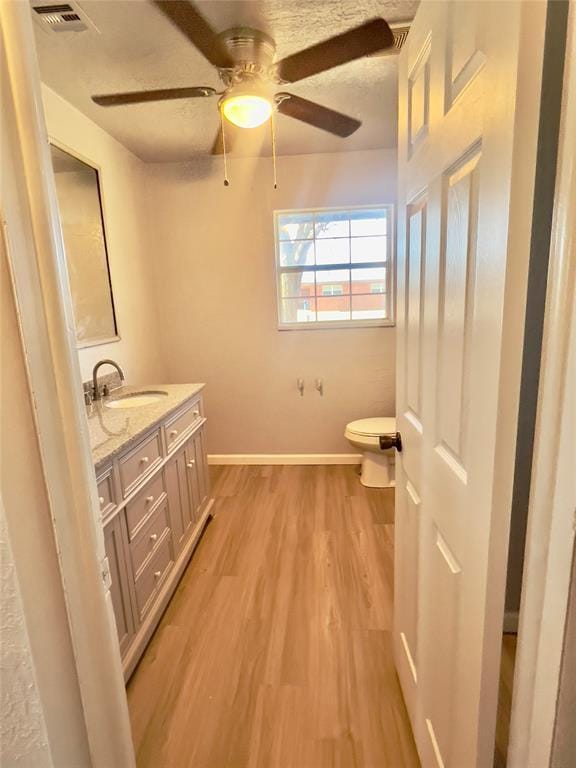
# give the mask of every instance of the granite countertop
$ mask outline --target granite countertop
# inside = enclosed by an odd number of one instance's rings
[[[95,467],[97,468],[128,447],[156,423],[162,421],[186,401],[200,392],[205,387],[203,383],[189,384],[124,386],[113,390],[108,398],[87,406],[87,414],[91,449]],[[127,394],[149,391],[164,391],[168,395],[149,405],[127,409],[115,409],[106,407],[106,402]]]

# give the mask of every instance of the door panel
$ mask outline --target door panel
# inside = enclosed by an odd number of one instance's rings
[[[395,588],[396,600],[402,600],[402,612],[396,611],[396,628],[400,642],[401,665],[405,673],[404,677],[408,684],[404,689],[405,700],[411,717],[415,716],[415,692],[418,676],[418,629],[420,558],[420,537],[421,501],[416,490],[410,481],[406,479],[405,492],[397,494],[398,502],[396,508],[396,546],[395,557],[396,561]]]
[[[430,38],[427,37],[413,66],[408,81],[409,96],[408,111],[408,118],[409,124],[408,129],[409,151],[411,155],[424,139],[428,131],[429,119],[429,96],[430,74]]]
[[[440,754],[444,765],[448,765],[447,757],[450,753],[451,734],[458,719],[456,711],[457,668],[458,656],[460,651],[458,618],[461,587],[461,567],[435,524],[430,524],[430,537],[426,544],[430,551],[430,561],[427,576],[429,583],[429,593],[435,596],[434,602],[428,601],[424,609],[430,613],[427,624],[436,628],[427,649],[427,669],[428,699],[426,706],[428,719],[432,725],[436,744],[432,746]]]
[[[486,59],[483,49],[483,34],[484,28],[479,17],[480,10],[480,3],[468,0],[466,7],[461,3],[456,2],[450,4],[447,10],[449,33],[447,41],[446,62],[447,89],[446,112],[449,110],[459,96],[479,73]]]
[[[446,186],[444,215],[445,243],[440,261],[438,342],[439,350],[439,361],[436,415],[437,419],[436,440],[442,456],[449,454],[453,459],[448,465],[451,471],[456,468],[459,478],[466,483],[466,448],[469,393],[469,364],[474,294],[478,173],[479,153],[475,153],[472,158],[466,160],[446,175]]]
[[[399,117],[397,393],[397,420],[405,448],[397,460],[394,646],[397,667],[423,766],[458,768],[492,764],[505,572],[515,447],[530,221],[532,210],[545,8],[545,3],[439,2],[421,3],[399,61]]]
[[[424,282],[426,215],[426,205],[424,200],[416,204],[409,205],[408,215],[406,287],[406,404],[416,422],[420,425],[421,417],[422,383],[422,346],[424,298]]]

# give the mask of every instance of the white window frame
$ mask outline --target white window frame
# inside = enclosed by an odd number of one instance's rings
[[[380,327],[395,327],[396,300],[395,291],[395,271],[396,267],[395,248],[395,206],[390,203],[377,204],[348,206],[337,206],[310,208],[284,209],[274,210],[275,268],[277,314],[278,330],[325,330],[347,328]],[[388,212],[387,252],[385,262],[374,264],[360,264],[351,266],[340,264],[322,265],[322,269],[347,269],[360,268],[368,266],[386,266],[386,293],[389,303],[389,317],[384,319],[316,320],[308,322],[283,322],[281,318],[281,275],[293,268],[280,266],[280,242],[278,224],[279,217],[287,214],[308,213],[317,214],[357,211],[381,210],[385,208]],[[318,267],[311,267],[303,271],[312,271]],[[302,266],[297,269],[302,270]]]

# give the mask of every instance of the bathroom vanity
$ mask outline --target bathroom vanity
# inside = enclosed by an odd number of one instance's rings
[[[105,398],[88,407],[88,419],[110,578],[110,587],[123,665],[125,680],[131,675],[176,587],[209,518],[211,505],[204,431],[205,420],[202,399],[203,384],[121,387]],[[152,394],[142,397],[143,390]]]

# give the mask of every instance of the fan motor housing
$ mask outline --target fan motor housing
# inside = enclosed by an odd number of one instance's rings
[[[243,67],[247,65],[256,69],[267,70],[271,66],[276,50],[275,42],[271,37],[259,30],[247,27],[234,27],[223,32],[219,36],[236,64]]]

